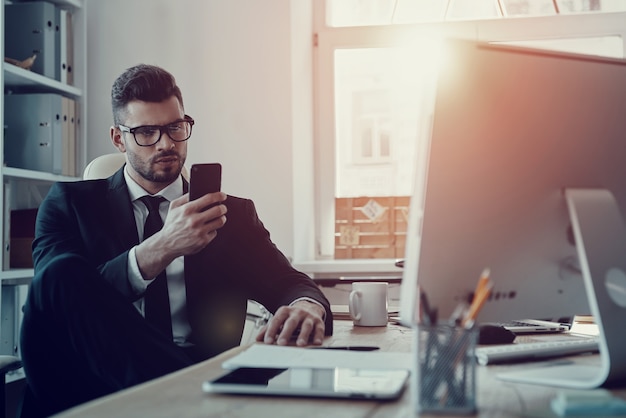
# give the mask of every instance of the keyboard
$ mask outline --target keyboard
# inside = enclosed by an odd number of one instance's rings
[[[592,338],[578,338],[564,339],[552,341],[537,341],[488,346],[480,346],[475,349],[475,354],[478,364],[483,365],[524,361],[545,358],[556,357],[598,351],[598,337]]]

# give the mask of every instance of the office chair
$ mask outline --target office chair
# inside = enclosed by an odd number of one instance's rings
[[[120,152],[115,153],[105,154],[97,157],[90,162],[85,168],[83,172],[83,179],[87,180],[90,179],[100,179],[109,177],[117,171],[125,162],[125,155]],[[182,174],[185,179],[189,181],[189,173],[186,167],[183,167]]]
[[[11,371],[16,370],[22,367],[22,362],[18,357],[10,355],[0,355],[0,377],[2,380],[1,384],[0,397],[0,416],[4,417],[6,414],[6,374]]]

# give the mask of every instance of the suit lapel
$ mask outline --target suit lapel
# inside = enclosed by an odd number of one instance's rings
[[[115,221],[113,224],[117,228],[115,232],[123,248],[129,248],[135,245],[139,242],[132,204],[129,197],[128,191],[123,172],[123,167],[107,179],[109,183],[107,203],[109,206],[109,212]]]

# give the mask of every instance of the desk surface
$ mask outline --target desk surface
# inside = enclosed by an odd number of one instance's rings
[[[411,387],[409,386],[400,400],[392,402],[334,400],[307,398],[281,398],[204,394],[201,389],[202,382],[223,373],[220,363],[243,349],[238,347],[212,359],[166,376],[71,409],[58,416],[65,417],[85,417],[140,416],[177,418],[198,417],[270,417],[274,418],[311,417],[361,417],[376,418],[415,417],[411,400]],[[539,411],[548,411],[549,402],[557,392],[556,388],[505,383],[496,379],[495,374],[503,370],[524,367],[523,365],[477,367],[477,393],[478,417],[514,417],[519,416],[548,417],[552,414],[543,414]],[[324,345],[378,345],[384,351],[409,352],[412,344],[413,330],[391,324],[386,327],[354,327],[350,321],[335,321],[335,335],[327,339]],[[596,356],[577,356],[575,361],[592,361]],[[613,392],[622,398],[626,398],[626,389],[620,389]]]

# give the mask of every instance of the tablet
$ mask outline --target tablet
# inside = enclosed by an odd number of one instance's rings
[[[399,398],[406,384],[409,374],[409,370],[377,370],[338,368],[325,369],[307,368],[240,368],[231,371],[213,380],[205,381],[202,386],[205,393],[215,393],[284,396],[317,397],[388,400]]]

